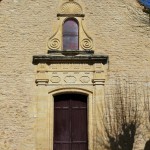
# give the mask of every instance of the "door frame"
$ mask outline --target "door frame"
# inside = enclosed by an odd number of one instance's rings
[[[54,96],[64,94],[70,94],[72,93],[86,95],[87,97],[87,122],[88,128],[87,126],[88,134],[88,150],[93,150],[94,139],[93,134],[93,92],[86,89],[78,88],[58,88],[60,89],[56,89],[49,92],[49,97],[50,97],[48,102],[48,106],[49,110],[48,115],[49,121],[48,119],[49,125],[48,124],[49,132],[49,149],[52,150],[53,150],[53,143],[54,127]]]

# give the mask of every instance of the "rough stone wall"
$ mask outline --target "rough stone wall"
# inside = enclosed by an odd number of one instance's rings
[[[34,128],[36,116],[32,107],[36,102],[34,101],[35,93],[35,67],[32,63],[32,56],[36,54],[45,54],[47,51],[47,39],[53,34],[53,27],[57,20],[56,15],[61,2],[65,2],[65,0],[1,0],[0,5],[0,79],[0,150],[12,150],[35,149],[35,141],[34,137],[35,133]],[[150,27],[148,24],[148,16],[143,13],[140,6],[133,0],[81,0],[77,0],[84,7],[86,25],[89,32],[93,38],[95,43],[95,53],[100,53],[109,55],[109,64],[108,79],[110,79],[114,74],[129,75],[137,77],[150,76]],[[29,149],[24,143],[28,143]]]
[[[149,52],[150,46],[150,28],[148,25],[148,16],[142,13],[141,9],[138,4],[133,1],[129,3],[128,1],[120,0],[110,1],[112,0],[102,1],[101,2],[97,1],[91,1],[86,7],[87,14],[86,15],[90,17],[87,21],[88,28],[91,29],[92,34],[95,40],[95,51],[109,55],[110,61],[109,69],[110,75],[112,72],[116,73],[118,72],[123,74],[127,73],[128,74],[142,74],[148,72],[149,67],[150,63],[150,50]]]

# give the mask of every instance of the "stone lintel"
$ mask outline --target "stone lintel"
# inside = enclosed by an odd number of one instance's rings
[[[39,63],[56,63],[61,62],[62,64],[62,62],[66,63],[64,62],[71,63],[86,63],[91,64],[98,63],[107,64],[108,62],[108,56],[104,55],[82,55],[70,56],[66,56],[62,55],[58,56],[54,55],[55,56],[51,55],[48,55],[49,54],[45,55],[37,55],[33,56],[33,64],[35,64],[35,65]]]

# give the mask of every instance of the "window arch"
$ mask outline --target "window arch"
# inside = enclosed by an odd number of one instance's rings
[[[63,50],[79,50],[79,25],[77,20],[73,18],[70,18],[66,20],[65,21],[63,25]]]

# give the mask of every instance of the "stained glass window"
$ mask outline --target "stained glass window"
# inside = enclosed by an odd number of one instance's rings
[[[73,19],[68,19],[64,22],[63,29],[63,50],[78,50],[79,48],[79,37],[78,32],[79,34],[79,29],[77,20]]]

